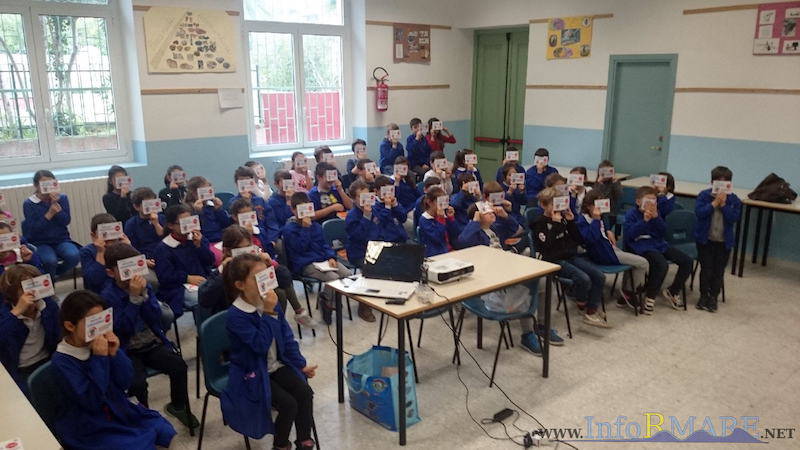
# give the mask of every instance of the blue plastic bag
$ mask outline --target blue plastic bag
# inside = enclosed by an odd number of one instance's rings
[[[398,360],[398,349],[382,346],[374,346],[363,354],[353,356],[347,364],[346,370],[348,388],[351,407],[393,432],[398,430],[399,420],[397,413],[397,407],[399,400],[399,377],[397,373],[391,376],[382,376],[383,367],[397,368]],[[405,357],[406,383],[406,425],[410,426],[420,421],[416,393],[416,386],[413,373],[413,364],[411,358],[406,353]]]

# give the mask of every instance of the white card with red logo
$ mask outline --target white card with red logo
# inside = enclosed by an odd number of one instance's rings
[[[651,206],[656,208],[657,204],[657,200],[654,198],[650,198],[647,197],[643,198],[641,203],[642,207],[642,209],[646,209]]]
[[[394,165],[394,172],[395,176],[400,176],[402,177],[407,176],[408,172],[408,166],[404,164],[398,164]]]
[[[21,243],[19,235],[15,231],[10,233],[0,234],[0,252],[11,251],[20,247]]]
[[[237,219],[240,226],[256,234],[260,234],[258,226],[258,222],[257,215],[255,211],[248,212],[237,214]]]
[[[201,187],[197,189],[197,195],[199,200],[204,201],[209,200],[213,200],[215,193],[214,188],[210,186],[205,187]]]
[[[447,159],[443,158],[439,158],[434,160],[434,168],[438,170],[446,170],[448,165],[448,163]]]
[[[365,146],[362,144],[357,144],[355,147],[355,154],[357,159],[366,159],[367,157],[367,152]]]
[[[513,184],[520,185],[524,185],[525,183],[525,174],[523,173],[514,173],[512,174],[511,175],[511,183]]]
[[[334,164],[335,158],[333,154],[334,153],[330,153],[326,152],[322,154],[322,162],[331,163],[329,164]]]
[[[448,195],[443,195],[436,198],[437,204],[437,208],[443,211],[449,206],[449,202],[450,200]]]
[[[395,195],[395,186],[393,185],[384,185],[386,186],[381,186],[380,190],[380,194],[381,198],[394,197]]]
[[[508,161],[518,161],[519,159],[519,152],[517,151],[508,151],[507,150],[505,159]]]
[[[569,186],[583,186],[584,184],[585,178],[583,174],[577,173],[570,173],[567,178],[567,182]]]
[[[463,184],[466,189],[466,191],[475,195],[479,195],[480,193],[480,187],[478,182],[476,181],[470,181]]]
[[[305,157],[306,156],[300,156],[293,160],[294,164],[294,167],[299,169],[306,168],[307,166],[307,161]]]
[[[249,178],[237,180],[237,187],[239,193],[250,192],[254,192],[257,186],[255,179]]]
[[[568,185],[564,184],[559,184],[553,186],[558,194],[561,196],[568,195],[569,191]]]
[[[251,254],[258,255],[261,251],[259,247],[254,245],[250,245],[250,246],[238,248],[231,249],[231,256],[235,258],[236,257],[243,254]]]
[[[290,179],[285,179],[281,181],[281,187],[284,192],[294,191],[295,189],[294,180]]]
[[[265,168],[260,164],[259,164],[255,166],[255,170],[257,177],[262,179],[265,178],[266,174]]]
[[[505,194],[501,192],[500,192],[489,193],[488,198],[489,202],[493,205],[500,205],[504,202],[505,198]]]
[[[555,211],[563,211],[569,209],[569,196],[559,196],[553,198],[553,207]]]
[[[433,121],[431,125],[431,129],[435,131],[441,131],[443,128],[443,123],[440,121]]]
[[[472,164],[474,165],[478,163],[478,156],[475,154],[465,154],[464,156],[464,160],[465,164]]]
[[[118,189],[122,189],[124,188],[130,190],[131,187],[133,183],[132,177],[128,176],[118,176],[116,177],[115,178],[115,188]]]
[[[476,206],[481,215],[482,214],[494,213],[494,209],[491,203],[483,201],[476,203]]]
[[[179,219],[180,230],[182,234],[189,234],[194,231],[201,231],[201,226],[199,216],[195,215],[187,217]]]
[[[121,281],[129,280],[137,275],[144,276],[148,274],[149,270],[146,263],[146,259],[145,255],[139,255],[117,261],[117,265],[119,272]]]
[[[366,193],[361,193],[359,197],[359,204],[361,207],[368,206],[372,206],[374,205],[376,201],[376,197],[375,193],[369,192],[364,192]]]
[[[121,222],[115,222],[109,223],[98,224],[96,233],[98,237],[105,241],[121,239],[123,235],[123,227]]]
[[[598,209],[601,214],[606,213],[610,213],[611,210],[610,205],[610,199],[598,199],[594,201],[594,206],[598,208]]]
[[[548,165],[549,161],[549,157],[547,156],[534,156],[534,165],[539,166],[544,166]]]
[[[369,173],[371,173],[374,175],[379,175],[380,171],[376,163],[374,162],[369,162],[364,165],[365,170]]]
[[[313,203],[303,203],[296,206],[297,217],[300,219],[307,218],[305,217],[313,218],[315,212]]]
[[[142,200],[142,211],[145,215],[149,215],[155,213],[157,214],[162,212],[163,208],[163,205],[160,199],[151,199],[147,200]]]
[[[271,290],[278,288],[278,284],[275,272],[274,267],[270,266],[264,270],[255,274],[255,276],[260,295],[265,296]]]
[[[666,187],[667,183],[667,176],[665,175],[656,174],[652,174],[650,175],[650,179],[651,185],[652,185],[656,187]]]
[[[55,295],[53,284],[49,274],[45,274],[34,278],[21,281],[22,290],[26,293],[32,293],[35,299],[42,299]]]
[[[85,317],[85,338],[86,342],[90,342],[99,336],[101,336],[108,332],[113,331],[113,308],[108,308],[98,313]]]
[[[712,194],[716,195],[720,193],[730,194],[732,191],[732,181],[716,180],[712,182]]]
[[[401,138],[401,133],[399,129],[395,129],[397,130],[390,130],[390,137],[392,140],[399,141]]]
[[[615,169],[612,167],[602,167],[598,169],[599,178],[602,179],[607,179],[614,178],[615,174]]]
[[[170,177],[172,182],[178,183],[182,183],[186,181],[186,174],[184,171],[180,170],[175,170],[170,173]]]
[[[40,182],[39,186],[41,194],[59,193],[59,184],[57,180],[45,180]]]
[[[338,178],[338,171],[336,170],[326,170],[325,173],[325,178],[327,182],[335,182]]]
[[[15,439],[0,442],[0,450],[24,450],[22,442],[20,438],[13,438]]]

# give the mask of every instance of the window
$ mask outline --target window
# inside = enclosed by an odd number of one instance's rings
[[[251,128],[251,140],[255,151],[267,151],[321,145],[341,144],[347,142],[344,86],[343,82],[346,53],[347,36],[343,9],[345,0],[298,0],[290,1],[260,0],[245,0],[244,4],[250,73],[252,123]]]
[[[128,155],[122,137],[126,134],[118,126],[119,119],[118,96],[114,88],[120,77],[112,67],[113,39],[113,11],[116,6],[114,0],[12,0],[11,4],[0,6],[0,165],[3,171],[9,172],[34,163],[47,163],[49,168],[92,163],[108,163],[109,159],[120,160]]]

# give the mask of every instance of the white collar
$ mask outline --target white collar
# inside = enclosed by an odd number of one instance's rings
[[[588,214],[584,213],[583,216],[587,222],[588,223],[592,223],[594,219]]]
[[[429,220],[435,219],[434,218],[431,214],[426,211],[422,214],[422,218],[423,217]]]
[[[27,199],[36,204],[37,204],[41,202],[41,198],[40,198],[35,194],[33,194]]]
[[[674,197],[674,194],[669,192],[664,196],[668,199],[670,199]]]
[[[84,361],[88,360],[91,355],[91,350],[89,346],[83,347],[77,347],[70,344],[65,341],[67,340],[62,340],[57,346],[56,351],[73,357],[79,360]]]
[[[240,296],[231,304],[238,309],[246,313],[252,313],[257,311],[256,307],[248,303]]]
[[[171,234],[169,234],[161,241],[164,243],[168,246],[172,248],[177,248],[180,244],[180,242],[175,239]]]

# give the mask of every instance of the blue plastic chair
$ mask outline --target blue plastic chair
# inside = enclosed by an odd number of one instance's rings
[[[348,242],[348,237],[345,226],[345,220],[340,218],[335,218],[324,221],[322,225],[322,229],[324,237],[327,243],[337,252],[345,247]],[[347,259],[336,256],[337,258],[346,268],[353,270],[357,268]]]
[[[223,205],[223,209],[228,210],[232,201],[235,196],[233,193],[225,192],[216,192],[215,194],[217,198],[219,198]]]
[[[636,188],[623,186],[622,191],[622,195],[619,201],[619,212],[616,217],[615,228],[615,232],[618,236],[621,235],[621,228],[628,210],[636,205]]]
[[[202,348],[200,342],[200,335],[199,331],[201,326],[211,315],[211,310],[200,305],[192,311],[192,313],[195,325],[198,332],[196,336],[196,347],[197,351],[196,362],[196,398],[200,399],[200,383],[201,359],[201,354]]]
[[[615,276],[611,287],[610,295],[613,296],[619,275],[632,270],[631,266],[623,264],[617,265],[595,265],[602,273],[607,275],[612,274]],[[606,313],[605,299],[605,295],[601,296],[601,301],[603,312]],[[630,290],[635,293],[636,289],[633,285],[633,276],[629,277],[630,283]],[[633,310],[638,317],[638,307]],[[639,299],[637,297],[637,304]]]
[[[60,388],[57,384],[51,363],[48,361],[33,372],[29,377],[28,382],[30,393],[30,402],[51,432],[55,435],[54,422],[66,409],[66,401]]]

